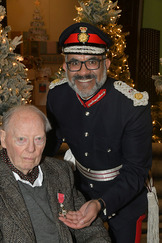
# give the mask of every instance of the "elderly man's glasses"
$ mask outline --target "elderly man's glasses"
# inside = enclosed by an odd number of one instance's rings
[[[105,57],[101,59],[95,58],[94,58],[84,61],[80,61],[76,59],[73,59],[68,62],[66,62],[67,67],[69,71],[73,72],[80,71],[82,67],[83,63],[87,69],[90,70],[96,70],[100,68],[100,62],[106,59],[106,57]]]

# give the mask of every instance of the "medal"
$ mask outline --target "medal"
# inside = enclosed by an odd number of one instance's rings
[[[59,214],[62,214],[64,218],[65,216],[66,218],[66,214],[67,212],[64,208],[63,201],[64,203],[65,195],[61,193],[57,193],[58,203],[59,201],[60,206],[60,210]]]

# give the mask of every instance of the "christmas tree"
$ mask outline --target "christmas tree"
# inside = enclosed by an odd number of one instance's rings
[[[122,33],[122,25],[118,25],[117,22],[120,16],[121,11],[117,5],[117,1],[113,2],[110,0],[89,0],[87,1],[79,1],[80,6],[76,8],[78,15],[74,20],[77,22],[87,22],[98,27],[106,33],[112,38],[113,44],[108,53],[107,54],[111,62],[110,67],[108,71],[108,76],[115,78],[117,80],[121,80],[125,82],[131,86],[134,87],[133,81],[130,76],[130,73],[127,58],[129,57],[124,53],[126,46],[126,42],[125,37],[130,33]],[[54,85],[60,78],[64,79],[64,73],[61,67],[55,75],[55,79],[52,85]]]
[[[88,22],[96,26],[106,33],[111,37],[113,44],[108,53],[108,56],[111,61],[111,63],[110,67],[108,71],[108,76],[112,77],[118,80],[121,80],[132,86],[133,86],[133,81],[130,77],[130,73],[128,65],[127,57],[124,52],[126,47],[126,42],[125,38],[128,33],[123,33],[122,30],[122,25],[118,25],[117,22],[120,17],[121,10],[119,9],[118,4],[117,6],[118,1],[114,2],[110,0],[88,0],[90,1],[82,2],[84,1],[79,1],[80,7],[76,7],[77,12],[78,10],[78,15],[75,19],[76,22]]]
[[[33,20],[30,25],[31,27],[29,28],[28,35],[29,40],[36,41],[44,41],[48,40],[48,34],[47,36],[46,31],[47,30],[43,29],[44,23],[42,20],[42,18],[40,12],[40,2],[41,1],[37,0],[35,2],[35,7],[33,16]]]
[[[161,111],[159,105],[152,105],[152,118],[153,130],[153,134],[152,138],[154,142],[161,143],[162,143],[162,109]],[[152,78],[155,82],[156,92],[161,95],[162,95],[162,76],[160,73],[157,75],[153,75]],[[160,63],[162,66],[162,58],[160,58]]]
[[[162,95],[162,75],[159,73],[158,75],[154,75],[153,74],[152,79],[155,80],[155,85],[157,93]],[[162,58],[160,58],[160,63],[162,66]]]
[[[3,113],[5,112],[10,108],[16,105],[28,103],[31,96],[32,85],[29,84],[29,80],[27,78],[27,71],[25,67],[21,62],[22,61],[22,57],[14,52],[15,49],[17,45],[18,45],[22,42],[21,40],[22,36],[18,37],[16,37],[12,40],[7,37],[8,33],[11,29],[10,26],[5,26],[7,27],[3,28],[1,22],[0,24],[0,122],[1,124]],[[0,6],[0,22],[4,19],[6,12],[5,8],[1,5]]]

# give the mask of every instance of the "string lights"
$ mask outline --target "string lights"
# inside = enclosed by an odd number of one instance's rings
[[[12,40],[7,37],[8,33],[10,32],[11,28],[10,26],[5,26],[7,27],[3,28],[1,22],[0,24],[0,123],[1,125],[3,113],[4,114],[10,107],[17,105],[31,102],[30,99],[31,95],[31,91],[33,87],[30,83],[29,79],[27,79],[27,71],[23,63],[20,62],[24,59],[19,55],[15,53],[14,53],[16,46],[20,44],[23,41],[21,40],[22,36],[18,37],[16,37]],[[1,4],[0,6],[0,22],[4,18],[6,13],[5,9]]]

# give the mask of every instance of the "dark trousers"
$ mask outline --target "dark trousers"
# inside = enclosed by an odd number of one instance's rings
[[[109,223],[109,230],[110,236],[112,240],[112,243],[140,243],[142,227],[142,222],[145,217],[145,215],[142,215],[142,216],[134,218],[124,223],[123,221],[122,224],[123,225],[115,225],[117,224],[117,220],[116,222],[113,222],[113,218],[109,220],[108,225]]]

